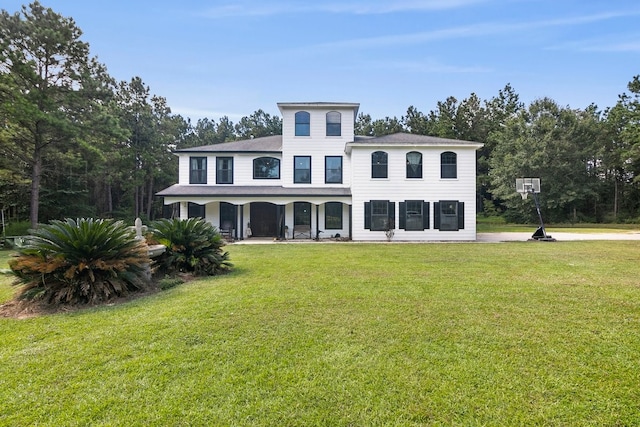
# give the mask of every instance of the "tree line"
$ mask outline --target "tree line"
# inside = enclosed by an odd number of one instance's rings
[[[81,40],[82,32],[72,18],[67,18],[35,1],[14,13],[1,10],[0,21],[0,207],[12,218],[28,219],[32,224],[67,217],[157,218],[163,216],[163,204],[154,193],[176,182],[177,162],[172,150],[282,133],[282,120],[260,109],[234,123],[228,117],[190,121],[172,112],[165,98],[154,94],[138,75],[120,83],[109,75],[106,66],[90,55],[89,45]],[[426,114],[409,105],[405,116],[376,119],[361,112],[356,119],[356,134],[376,136],[405,132],[481,142],[485,145],[478,153],[478,193],[482,214],[501,215],[512,221],[533,221],[532,207],[515,192],[516,177],[541,177],[543,192],[541,202],[549,221],[599,222],[640,221],[640,79],[635,75],[628,86],[629,94],[621,94],[615,106],[600,110],[595,104],[580,110],[562,106],[546,97],[525,105],[509,83],[492,98],[484,101],[474,94],[460,101],[450,96]]]

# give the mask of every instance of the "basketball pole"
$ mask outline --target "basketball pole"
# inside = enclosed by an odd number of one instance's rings
[[[535,239],[550,239],[550,236],[547,236],[542,217],[541,212],[539,201],[536,193],[533,189],[529,192],[533,194],[535,204],[540,224],[539,228],[534,234],[532,237]],[[540,230],[542,234],[540,236]]]

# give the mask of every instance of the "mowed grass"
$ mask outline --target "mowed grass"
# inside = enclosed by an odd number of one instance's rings
[[[227,247],[237,268],[232,274],[193,282],[124,304],[25,320],[0,319],[0,425],[180,426],[185,425],[258,426],[387,426],[457,425],[461,426],[556,425],[630,426],[640,424],[640,243],[627,241],[477,244],[320,244],[232,245]],[[6,276],[0,276],[2,289],[9,286]]]

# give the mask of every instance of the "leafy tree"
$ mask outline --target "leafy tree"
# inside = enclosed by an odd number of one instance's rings
[[[50,152],[74,145],[86,111],[90,111],[92,104],[100,102],[101,95],[97,81],[103,78],[104,68],[94,59],[89,59],[89,45],[79,40],[82,33],[71,18],[65,18],[36,1],[12,15],[3,9],[0,14],[0,117],[12,127],[10,138],[2,138],[3,150],[18,159],[30,168],[30,218],[33,228],[38,224],[39,216],[41,183],[47,167],[45,160]]]
[[[119,122],[128,131],[129,137],[121,142],[118,170],[122,173],[118,180],[120,184],[119,193],[122,198],[120,204],[124,209],[124,214],[131,217],[144,216],[151,219],[154,205],[153,198],[155,193],[175,179],[177,172],[177,166],[171,153],[171,148],[175,147],[186,127],[184,120],[179,116],[174,116],[163,97],[151,95],[150,88],[138,77],[133,77],[130,82],[121,82],[117,95],[120,114]]]
[[[589,133],[590,114],[559,107],[552,99],[544,98],[533,102],[527,109],[505,123],[505,129],[499,136],[490,161],[490,175],[494,197],[501,199],[510,210],[511,219],[522,221],[532,220],[533,213],[530,202],[522,202],[519,195],[515,192],[515,179],[519,177],[540,177],[543,189],[541,203],[552,220],[561,220],[568,219],[578,206],[582,206],[595,196],[593,182],[596,175],[589,175],[590,162],[592,158],[588,155],[592,139]]]
[[[259,109],[249,116],[244,117],[235,125],[236,135],[241,139],[255,138],[272,135],[282,135],[282,120],[277,116],[272,116],[261,109]]]
[[[426,116],[421,112],[417,110],[414,106],[409,106],[405,115],[401,119],[404,128],[410,133],[421,135],[427,135],[428,129],[428,120]]]
[[[457,106],[458,100],[452,96],[447,98],[444,102],[440,101],[437,102],[437,109],[429,112],[426,127],[426,135],[455,139],[457,137],[456,124]]]
[[[364,136],[374,136],[374,131],[372,117],[368,114],[360,113],[355,121],[354,132],[355,135]]]

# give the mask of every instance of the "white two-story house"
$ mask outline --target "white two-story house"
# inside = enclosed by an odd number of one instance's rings
[[[481,143],[401,133],[379,137],[354,136],[354,125],[360,105],[356,103],[277,103],[283,118],[283,134],[279,135],[178,150],[179,166],[178,183],[158,193],[166,204],[179,204],[180,218],[202,217],[220,229],[231,230],[234,238],[263,237],[297,239],[341,237],[359,241],[377,241],[391,239],[399,241],[468,241],[476,239],[476,150],[482,147]]]

